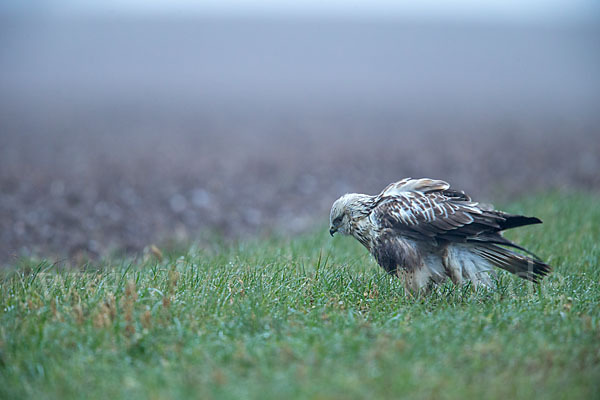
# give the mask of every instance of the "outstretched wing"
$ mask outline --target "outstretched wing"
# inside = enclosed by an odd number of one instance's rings
[[[448,184],[444,181],[428,179],[412,179],[408,178],[390,185],[376,197],[376,204],[372,211],[371,217],[381,228],[390,229],[399,233],[416,239],[436,241],[441,239],[458,242],[475,241],[507,245],[527,251],[502,237],[499,232],[505,229],[542,222],[536,218],[512,215],[480,206],[477,202],[471,201],[470,197],[461,191],[451,190]]]

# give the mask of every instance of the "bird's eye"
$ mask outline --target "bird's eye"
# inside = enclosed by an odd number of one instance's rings
[[[343,216],[340,216],[336,217],[333,221],[334,224],[336,225],[340,223],[341,223],[341,222],[343,218]]]

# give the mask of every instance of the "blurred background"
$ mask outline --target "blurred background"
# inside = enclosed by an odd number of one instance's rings
[[[243,0],[112,0],[41,0],[37,1],[4,0],[0,6],[0,262],[6,264],[20,256],[93,257],[119,250],[135,254],[151,243],[194,240],[204,231],[235,237],[278,232],[294,234],[326,223],[331,203],[344,192],[378,193],[387,183],[409,176],[442,178],[484,200],[507,201],[528,193],[555,189],[597,191],[600,187],[600,3],[594,0],[391,1]]]

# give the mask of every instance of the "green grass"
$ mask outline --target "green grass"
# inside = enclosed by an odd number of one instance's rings
[[[600,199],[554,194],[513,203],[507,210],[538,215],[546,224],[513,231],[509,236],[540,255],[556,268],[554,272],[538,287],[503,273],[497,291],[474,291],[449,285],[418,299],[405,294],[401,282],[384,274],[359,244],[348,238],[330,239],[325,229],[293,239],[272,238],[229,245],[219,244],[165,257],[161,262],[153,258],[137,261],[107,260],[77,270],[28,261],[1,274],[0,337],[0,398],[257,398],[475,398],[597,398],[600,388],[600,245]]]

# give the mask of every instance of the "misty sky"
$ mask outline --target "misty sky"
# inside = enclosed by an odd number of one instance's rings
[[[41,0],[34,2],[19,0],[4,0],[0,5],[0,11],[7,12],[46,14],[53,15],[118,14],[196,14],[293,15],[358,16],[395,16],[413,18],[424,18],[533,21],[573,21],[598,20],[600,13],[600,2],[593,0],[488,0],[455,0],[451,2],[435,0],[408,1],[382,0],[361,1],[353,0],[330,0],[326,2],[318,0],[206,0],[200,1],[184,0]]]

